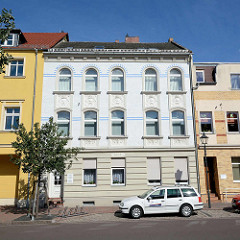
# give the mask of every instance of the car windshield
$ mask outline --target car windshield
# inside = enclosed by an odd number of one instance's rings
[[[143,199],[149,195],[149,194],[153,192],[153,189],[151,189],[147,191],[141,195],[137,196],[142,199]]]

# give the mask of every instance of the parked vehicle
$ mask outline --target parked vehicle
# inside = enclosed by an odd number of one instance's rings
[[[193,187],[189,186],[162,186],[160,187],[155,187],[149,190],[141,195],[129,198],[123,199],[119,205],[120,210],[124,214],[130,214],[131,217],[136,219],[141,217],[145,214],[171,213],[180,213],[184,217],[190,217],[195,210],[199,210],[203,208],[203,203],[200,195]]]
[[[240,194],[239,194],[235,196],[234,196],[232,200],[232,206],[235,210],[236,209],[240,210]]]

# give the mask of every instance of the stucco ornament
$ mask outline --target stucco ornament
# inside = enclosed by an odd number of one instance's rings
[[[88,96],[84,96],[84,107],[87,108],[97,108],[97,96],[95,95],[86,95]]]
[[[161,144],[159,139],[145,139],[145,146],[150,147],[159,147]]]
[[[171,106],[172,108],[176,107],[174,108],[180,107],[184,108],[185,106],[185,99],[183,95],[172,95],[171,98]]]
[[[158,107],[158,97],[153,95],[147,95],[145,99],[145,106],[148,107]]]
[[[57,108],[71,108],[71,104],[70,97],[69,95],[58,95],[57,98]]]
[[[96,139],[88,139],[86,140],[82,140],[82,146],[86,148],[88,148],[97,147],[98,143],[98,140]]]
[[[111,98],[111,107],[119,107],[124,108],[125,106],[125,100],[123,95],[112,95]]]
[[[118,147],[123,146],[125,145],[125,139],[117,138],[113,139],[110,139],[110,142],[111,146],[115,146],[117,147],[120,146]]]

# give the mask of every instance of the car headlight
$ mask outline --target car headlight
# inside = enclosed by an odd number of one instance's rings
[[[124,205],[123,201],[122,203],[121,201],[120,206],[123,207]]]

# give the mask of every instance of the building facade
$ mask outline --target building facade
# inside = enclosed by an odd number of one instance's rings
[[[65,205],[69,206],[80,205],[94,205],[98,206],[118,204],[123,198],[139,194],[153,186],[159,185],[190,184],[197,188],[197,168],[195,152],[192,109],[190,75],[191,59],[191,51],[179,45],[171,39],[165,43],[140,43],[138,37],[126,37],[125,42],[77,42],[61,43],[44,54],[44,67],[42,113],[42,123],[48,121],[49,117],[53,116],[58,125],[60,131],[69,139],[68,146],[82,148],[77,159],[63,177],[56,173],[50,174],[50,198],[56,198],[63,197]]]
[[[209,183],[209,187],[212,198],[216,197],[223,200],[228,195],[232,193],[233,195],[240,191],[240,142],[239,121],[240,99],[240,63],[194,63],[193,80],[195,89],[194,94],[195,103],[196,131],[198,138],[199,149],[198,151],[201,193],[203,195],[203,199],[206,199],[207,190],[206,179],[206,171],[203,159],[204,155],[203,146],[199,138],[204,131],[209,139],[207,146],[207,155]]]
[[[19,123],[23,123],[29,132],[35,122],[40,122],[41,116],[42,90],[43,68],[44,62],[43,55],[43,51],[53,46],[60,41],[69,39],[66,33],[23,33],[19,30],[13,30],[6,41],[2,45],[6,53],[12,56],[12,57],[8,65],[6,65],[5,74],[0,74],[0,80],[1,84],[0,93],[0,116],[1,114],[0,124],[0,205],[15,205],[20,199],[23,204],[25,204],[26,194],[28,186],[28,175],[19,170],[17,166],[10,161],[10,155],[15,153],[11,143],[16,139],[15,130]]]

